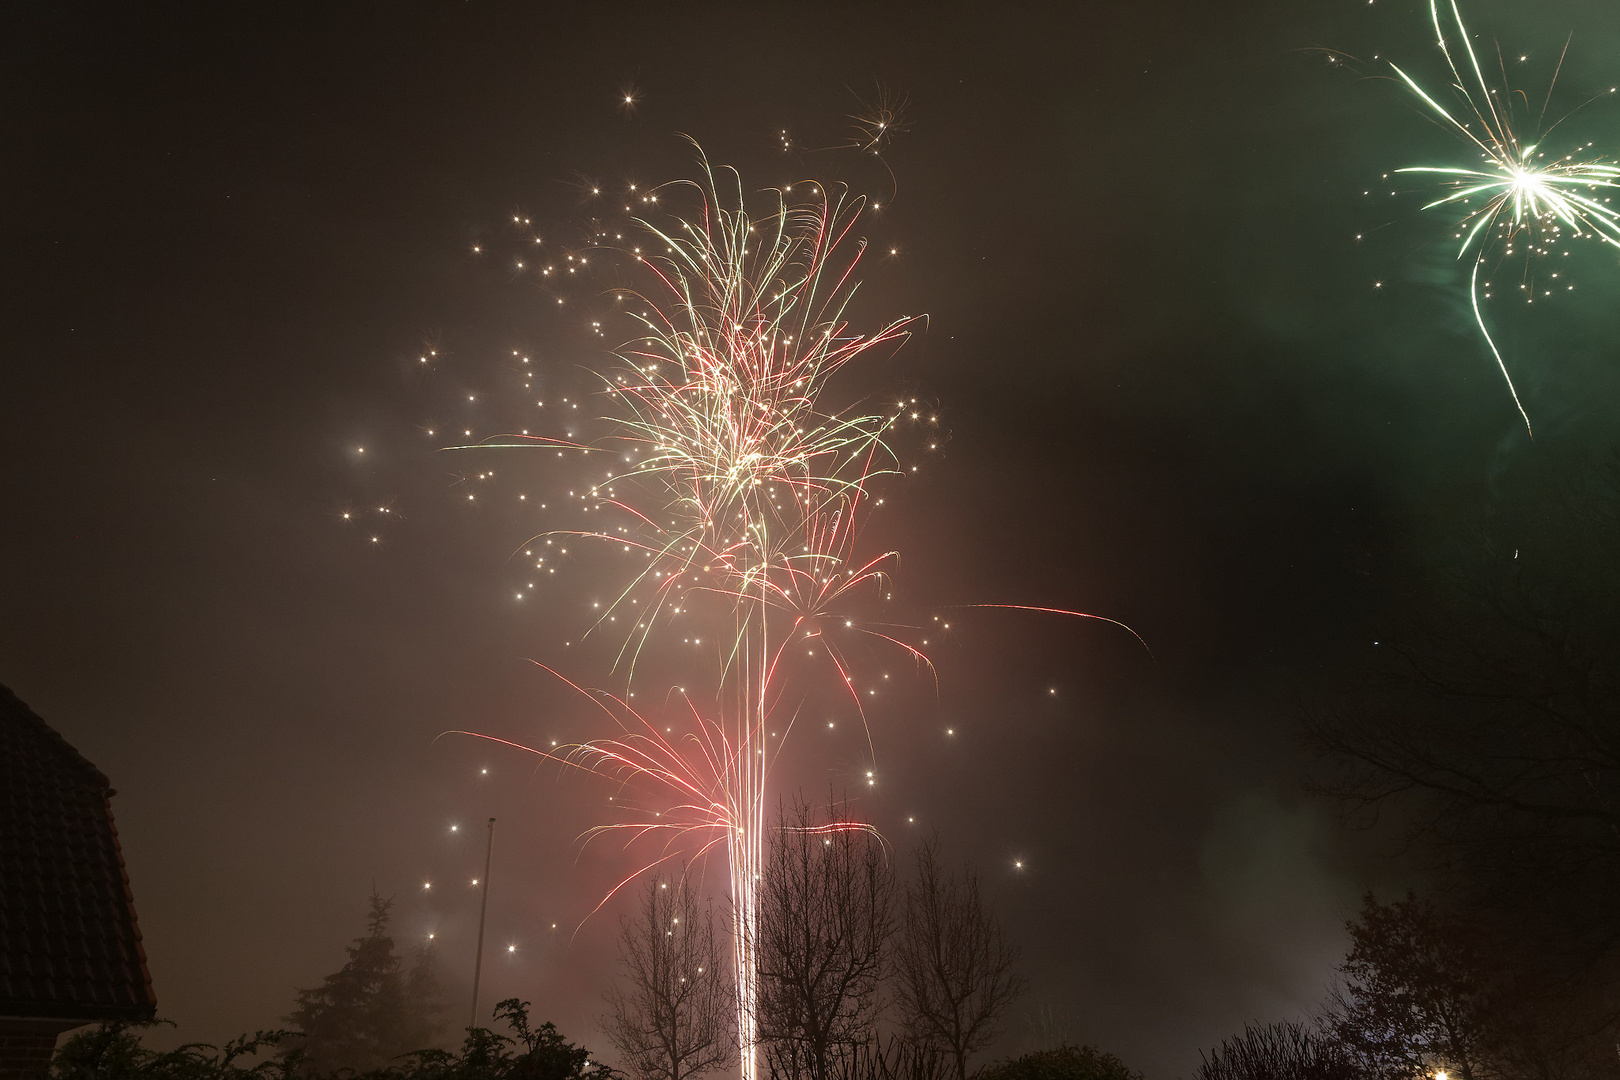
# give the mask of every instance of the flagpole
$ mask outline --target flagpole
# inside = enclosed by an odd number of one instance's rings
[[[478,1003],[482,956],[487,908],[495,818],[491,816],[488,820],[488,840],[486,848],[486,864],[484,874],[481,880],[482,895],[472,995],[472,1010],[469,1028],[478,1027]]]

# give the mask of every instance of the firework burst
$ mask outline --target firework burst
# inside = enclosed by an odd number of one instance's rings
[[[791,690],[826,674],[865,720],[850,651],[864,641],[897,648],[927,669],[928,661],[902,628],[855,618],[854,610],[886,596],[891,552],[860,558],[856,547],[874,481],[899,469],[886,437],[908,412],[907,405],[831,408],[823,403],[828,384],[847,364],[903,343],[913,319],[896,319],[866,334],[853,331],[848,313],[865,244],[853,233],[864,202],[813,183],[767,192],[763,210],[749,205],[737,174],[704,166],[701,181],[673,184],[641,196],[647,205],[693,195],[694,209],[661,222],[637,218],[633,242],[602,251],[639,278],[640,287],[615,291],[636,313],[638,335],[617,351],[618,366],[600,374],[607,434],[593,443],[507,436],[478,446],[545,446],[580,451],[614,464],[579,495],[594,525],[535,538],[597,542],[625,560],[620,589],[597,610],[593,634],[615,634],[615,666],[625,679],[625,695],[592,694],[621,730],[618,736],[535,753],[660,793],[646,813],[594,831],[665,838],[649,867],[679,851],[724,849],[730,869],[739,1029],[745,1080],[753,1076],[756,891],[763,865],[766,778],[797,713]],[[628,703],[643,654],[680,626],[715,626],[716,688],[700,708],[687,695],[681,735],[650,721]]]
[[[880,156],[897,136],[909,130],[909,103],[906,97],[879,84],[871,101],[862,101],[860,110],[848,116],[852,124],[852,138],[849,146],[862,152]]]
[[[1566,241],[1589,238],[1620,246],[1620,218],[1604,192],[1620,186],[1620,166],[1593,152],[1592,142],[1550,156],[1544,145],[1562,121],[1544,125],[1552,84],[1525,137],[1519,131],[1529,117],[1529,97],[1508,87],[1503,64],[1501,86],[1492,86],[1470,40],[1456,0],[1447,0],[1449,21],[1443,18],[1440,0],[1431,0],[1431,21],[1437,42],[1447,64],[1460,106],[1448,109],[1396,64],[1390,67],[1426,110],[1480,153],[1478,165],[1405,167],[1396,172],[1437,177],[1445,192],[1423,208],[1461,212],[1457,222],[1458,260],[1472,252],[1474,261],[1470,276],[1470,300],[1475,321],[1500,369],[1528,431],[1534,432],[1509,371],[1485,323],[1480,307],[1480,267],[1522,256],[1522,290],[1532,303],[1538,286],[1532,270],[1532,259],[1567,252]]]
[[[701,178],[634,193],[649,210],[619,230],[596,229],[597,246],[568,253],[565,263],[621,271],[629,284],[607,290],[633,330],[598,378],[603,430],[596,439],[508,435],[456,449],[544,449],[596,466],[570,505],[590,525],[531,537],[525,556],[539,544],[596,544],[614,564],[612,597],[593,604],[591,634],[609,640],[620,691],[590,690],[546,668],[610,719],[616,734],[560,747],[540,748],[493,740],[616,781],[619,819],[587,834],[650,841],[653,850],[608,895],[669,858],[725,853],[729,873],[738,1028],[743,1080],[755,1080],[758,886],[764,869],[767,780],[805,706],[836,695],[864,726],[874,691],[862,674],[873,655],[899,656],[930,678],[929,632],[884,618],[895,552],[862,552],[861,536],[884,478],[909,474],[893,444],[899,427],[930,432],[928,446],[937,446],[937,415],[914,399],[843,399],[841,372],[899,349],[917,321],[907,316],[858,331],[853,311],[866,244],[857,231],[865,200],[811,181],[747,196],[735,170],[711,168],[700,156]],[[706,674],[666,693],[658,716],[630,701],[663,667],[675,641],[701,647]],[[869,825],[836,819],[819,828],[872,830]]]

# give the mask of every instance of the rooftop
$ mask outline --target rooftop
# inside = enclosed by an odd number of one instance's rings
[[[110,804],[112,790],[107,778],[9,690],[0,685],[0,1016],[90,1020],[151,1018],[155,1010],[155,999]]]

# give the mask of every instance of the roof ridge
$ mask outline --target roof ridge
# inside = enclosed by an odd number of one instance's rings
[[[0,684],[0,712],[4,712],[6,704],[14,705],[21,720],[37,728],[39,732],[51,738],[98,778],[102,785],[111,793],[111,783],[108,777],[49,724],[23,701],[6,684]]]

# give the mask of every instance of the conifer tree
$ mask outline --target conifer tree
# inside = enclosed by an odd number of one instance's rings
[[[323,1075],[346,1069],[360,1072],[383,1067],[401,1056],[427,1047],[433,1041],[443,1003],[429,953],[423,952],[407,976],[387,931],[392,901],[372,893],[366,935],[348,946],[348,962],[338,971],[325,977],[319,987],[298,991],[296,1009],[286,1018],[298,1034],[287,1043],[284,1053],[298,1052],[306,1070]]]

